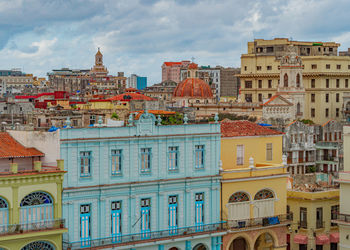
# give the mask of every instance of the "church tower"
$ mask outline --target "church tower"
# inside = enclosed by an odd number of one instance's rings
[[[98,51],[95,56],[95,65],[98,66],[103,66],[103,56],[101,52],[100,53],[100,48],[98,48]]]
[[[101,52],[99,47],[98,50],[96,54],[95,55],[95,63],[94,67],[90,70],[90,75],[95,78],[100,78],[107,77],[108,73],[108,72],[107,68],[103,65],[103,56]]]
[[[301,58],[297,54],[296,50],[297,48],[293,46],[288,46],[288,52],[281,58],[280,67],[280,77],[279,84],[277,89],[277,93],[292,102],[294,107],[293,115],[296,119],[304,117],[305,101],[305,89],[303,83],[303,79],[302,75],[303,67]]]

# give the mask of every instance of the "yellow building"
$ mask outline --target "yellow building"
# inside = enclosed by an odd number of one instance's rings
[[[241,89],[242,99],[249,102],[262,102],[271,97],[276,93],[280,77],[280,59],[286,53],[288,46],[293,45],[296,49],[297,53],[301,58],[303,65],[302,79],[305,90],[305,106],[303,118],[312,120],[316,123],[321,124],[331,119],[340,120],[342,119],[343,92],[350,91],[349,83],[350,73],[350,56],[337,56],[337,49],[340,45],[339,43],[329,42],[325,43],[321,42],[307,42],[291,41],[285,38],[270,40],[257,39],[252,42],[248,42],[248,54],[241,54],[241,73],[239,76],[241,80]]]
[[[315,184],[308,184],[312,187],[300,186],[287,191],[287,197],[288,209],[293,215],[293,222],[289,230],[289,235],[287,239],[290,249],[298,249],[302,250],[306,249],[325,250],[338,250],[339,235],[337,223],[332,223],[331,221],[339,210],[339,190],[331,187],[324,188]]]
[[[62,160],[57,160],[57,164],[51,164],[48,166],[44,165],[42,160],[48,157],[36,148],[25,147],[17,141],[7,132],[0,132],[0,249],[13,250],[42,249],[47,250],[62,249],[62,234],[67,232],[64,221],[61,216],[62,212],[62,203],[61,199],[62,191],[62,185],[64,173],[64,166]]]
[[[350,150],[350,127],[345,125],[343,129],[344,147],[344,171],[340,173],[338,181],[340,184],[340,212],[337,218],[334,222],[338,223],[339,227],[340,237],[340,241],[339,245],[341,250],[350,249],[350,198],[349,200],[350,192],[350,158],[347,154],[348,150]]]
[[[287,226],[290,222],[289,217],[286,213],[287,197],[287,180],[288,174],[286,170],[286,162],[282,165],[282,134],[278,132],[247,121],[237,121],[223,120],[221,124],[222,140],[221,138],[222,180],[221,205],[222,215],[222,220],[227,221],[228,225],[228,234],[223,237],[223,250],[278,249],[286,249],[286,240]]]

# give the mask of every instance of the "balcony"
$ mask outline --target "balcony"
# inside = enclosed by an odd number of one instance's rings
[[[350,224],[350,214],[334,213],[334,217],[332,217],[336,219],[332,219],[331,223],[341,223],[341,224],[343,223]]]
[[[255,218],[236,220],[229,220],[227,221],[228,227],[229,229],[234,230],[246,230],[250,228],[262,227],[278,225],[284,223],[288,223],[292,221],[293,219],[293,215],[294,214],[291,213],[287,214],[279,215],[268,217],[259,218]]]
[[[190,237],[192,236],[213,233],[227,230],[227,226],[226,222],[219,222],[219,223],[200,225],[201,226],[184,227],[175,229],[171,229],[159,231],[141,233],[124,235],[102,238],[98,239],[86,240],[73,242],[69,242],[63,241],[63,249],[68,249],[72,250],[75,249],[100,247],[102,246],[112,248],[118,248],[118,246],[133,244],[133,245],[138,244],[147,243],[155,241],[166,240],[174,238],[183,237]]]
[[[332,142],[320,141],[322,142],[317,142],[316,145],[316,149],[337,149],[338,147],[338,142]]]
[[[332,162],[338,162],[339,160],[339,158],[335,156],[329,155],[322,155],[318,157],[317,162],[321,162],[325,161]]]
[[[11,235],[16,234],[20,234],[28,232],[44,231],[47,230],[61,229],[65,228],[65,220],[63,219],[57,219],[55,220],[49,220],[30,223],[19,224],[1,225],[0,226],[0,236]]]

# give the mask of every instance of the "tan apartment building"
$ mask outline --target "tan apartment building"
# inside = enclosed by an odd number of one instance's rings
[[[337,51],[340,44],[333,42],[309,42],[291,41],[285,38],[276,38],[272,40],[257,39],[252,42],[248,42],[248,54],[241,54],[241,74],[239,75],[241,82],[241,98],[247,102],[257,102],[261,103],[275,95],[279,84],[281,59],[291,45],[295,48],[298,56],[301,59],[303,68],[302,73],[302,79],[305,90],[305,109],[303,114],[303,118],[312,120],[316,123],[322,124],[331,119],[342,120],[343,93],[350,90],[349,86],[350,72],[350,56],[338,56]]]
[[[320,250],[335,250],[339,249],[339,233],[337,224],[331,221],[339,210],[339,190],[335,187],[318,185],[316,184],[300,184],[302,185],[295,186],[287,192],[287,213],[293,213],[293,222],[290,224],[289,233],[287,237],[288,250],[305,250],[309,249]]]

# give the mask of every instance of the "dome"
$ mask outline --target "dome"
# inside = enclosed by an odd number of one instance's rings
[[[202,80],[197,78],[187,78],[178,84],[173,93],[173,97],[180,97],[201,98],[213,98],[212,90],[211,89],[209,85]]]

